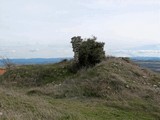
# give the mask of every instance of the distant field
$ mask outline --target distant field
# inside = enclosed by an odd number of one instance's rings
[[[148,68],[154,71],[159,72],[160,72],[160,60],[155,60],[157,61],[151,60],[133,60],[134,62],[140,65],[140,66],[144,68]]]
[[[65,59],[72,59],[70,58],[32,58],[28,59],[9,59],[11,63],[18,65],[24,65],[39,64],[43,64],[56,63],[61,61]],[[3,65],[3,61],[0,60],[0,67],[4,66]]]
[[[136,58],[131,58],[132,60],[133,61],[138,64],[142,67],[144,68],[148,68],[154,71],[159,72],[160,72],[160,59],[158,56],[157,58],[153,57],[134,57]],[[10,59],[12,63],[19,65],[35,64],[41,64],[56,63],[62,61],[64,59],[72,59],[70,58],[37,58],[35,59]],[[0,67],[4,66],[3,65],[1,61],[0,63]]]

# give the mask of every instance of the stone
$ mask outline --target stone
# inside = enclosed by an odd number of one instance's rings
[[[129,85],[126,85],[126,88],[129,88]]]
[[[2,114],[4,113],[0,112],[0,116],[4,115]]]
[[[153,85],[153,87],[157,87],[157,85]]]
[[[144,79],[147,79],[147,76],[143,76]]]

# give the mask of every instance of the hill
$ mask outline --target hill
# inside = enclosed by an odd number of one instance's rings
[[[72,61],[65,61],[58,63],[54,64],[42,65],[30,65],[20,66],[11,70],[7,71],[1,78],[0,95],[1,100],[0,109],[2,113],[1,117],[4,119],[52,119],[67,120],[65,119],[74,120],[91,120],[89,119],[98,120],[110,119],[113,120],[117,119],[120,120],[130,120],[134,119],[143,120],[156,120],[160,119],[160,74],[141,68],[130,60],[126,58],[107,58],[104,61],[91,68],[84,68],[80,70],[75,73],[73,71]],[[27,118],[28,115],[31,118]]]

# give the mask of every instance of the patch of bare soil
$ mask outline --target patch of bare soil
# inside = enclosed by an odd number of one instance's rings
[[[0,68],[0,75],[2,75],[7,71],[5,69]]]

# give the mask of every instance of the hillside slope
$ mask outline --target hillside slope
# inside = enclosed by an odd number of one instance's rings
[[[57,119],[64,120],[68,119],[73,120],[88,120],[93,119],[97,120],[109,119],[113,120],[117,119],[119,120],[123,119],[130,120],[134,119],[143,120],[160,120],[160,75],[151,71],[141,68],[137,65],[129,60],[124,58],[108,58],[102,62],[91,68],[86,69],[84,68],[80,70],[76,73],[70,72],[70,66],[71,62],[64,61],[60,63],[54,64],[38,66],[21,66],[12,70],[8,71],[1,78],[0,97],[1,101],[1,105],[0,109],[4,114],[2,119],[6,119],[8,114],[15,119],[24,119],[28,115],[32,118],[29,119]]]
[[[148,94],[152,94],[152,97],[156,97],[159,93],[160,83],[160,75],[151,71],[144,69],[141,68],[137,65],[130,61],[126,59],[120,58],[108,58],[108,59],[95,66],[91,68],[85,69],[85,68],[80,70],[75,74],[74,74],[67,70],[67,67],[63,67],[69,63],[57,64],[59,66],[61,65],[62,69],[68,71],[62,73],[62,70],[58,71],[61,73],[57,73],[53,71],[54,77],[51,78],[52,84],[51,84],[46,85],[49,90],[48,86],[52,86],[52,91],[53,93],[53,88],[55,91],[60,90],[60,91],[56,92],[62,97],[79,96],[96,97],[100,97],[105,98],[109,97],[113,94],[120,94],[120,98],[124,94],[125,98],[128,96],[133,97],[137,96],[144,97],[150,95]],[[56,79],[60,77],[58,76],[64,76],[62,77],[61,78],[61,82],[56,83]],[[63,95],[62,95],[59,93],[63,93]],[[133,96],[134,94],[135,92],[135,96]],[[154,92],[154,94],[151,93]]]

